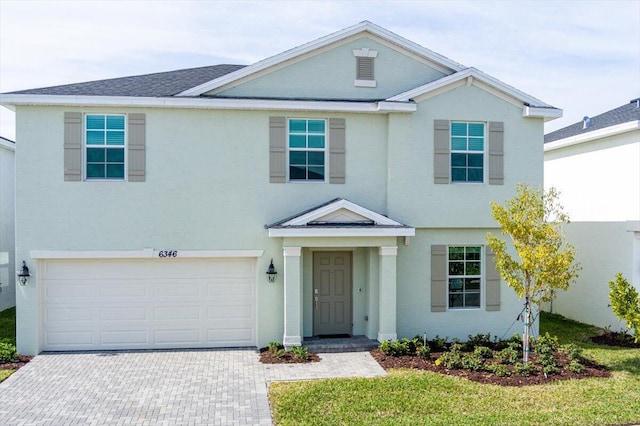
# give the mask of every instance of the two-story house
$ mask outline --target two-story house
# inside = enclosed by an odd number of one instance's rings
[[[497,231],[488,203],[513,197],[517,181],[543,186],[543,122],[561,116],[561,111],[480,71],[462,65],[366,21],[248,66],[221,65],[6,93],[0,99],[17,113],[17,263],[26,262],[31,274],[26,285],[18,285],[18,347],[22,353],[63,350],[263,346],[274,340],[297,346],[308,336],[363,335],[379,340],[422,334],[464,338],[473,333],[513,334],[512,323],[523,306],[500,278],[485,242],[487,231]]]

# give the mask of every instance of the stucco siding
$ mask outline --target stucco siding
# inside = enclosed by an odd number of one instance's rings
[[[383,99],[433,81],[446,75],[439,71],[420,61],[369,37],[360,37],[328,48],[320,53],[299,58],[293,63],[284,63],[274,69],[269,69],[248,81],[244,81],[234,87],[217,89],[206,94],[225,97],[308,98],[331,99]],[[356,60],[352,50],[366,48],[379,52],[374,60],[374,77],[377,84],[375,88],[354,87],[356,76]]]
[[[608,297],[609,291],[608,282],[614,280],[616,273],[620,272],[640,293],[640,283],[638,279],[638,268],[640,264],[640,253],[638,249],[640,242],[640,232],[631,232],[628,222],[573,222],[565,227],[567,241],[576,247],[576,259],[582,266],[577,283],[571,286],[567,292],[559,292],[551,307],[553,311],[575,320],[604,327],[611,326],[613,330],[625,327],[613,314]]]
[[[4,310],[15,305],[15,275],[16,265],[14,253],[14,242],[15,176],[15,154],[14,149],[0,145],[0,283],[2,287],[2,291],[0,294],[0,311]]]

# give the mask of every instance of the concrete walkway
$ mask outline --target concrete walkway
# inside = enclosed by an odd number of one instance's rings
[[[272,425],[267,394],[268,382],[343,377],[373,377],[387,374],[367,352],[321,354],[321,362],[306,364],[260,364],[256,350],[234,349],[218,350],[164,351],[47,354],[39,355],[0,385],[0,424],[7,425]]]

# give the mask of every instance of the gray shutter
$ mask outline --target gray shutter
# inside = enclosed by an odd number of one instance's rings
[[[78,112],[64,112],[64,181],[82,181],[82,156],[83,134],[82,113]]]
[[[450,184],[450,122],[447,120],[434,120],[434,184]]]
[[[330,153],[329,164],[330,169],[329,176],[329,182],[332,184],[344,184],[346,175],[345,149],[346,139],[345,132],[346,130],[345,119],[339,118],[331,118],[329,121],[329,149]]]
[[[486,311],[500,311],[500,298],[501,278],[499,273],[496,268],[495,255],[489,246],[485,247],[486,258],[485,263],[486,271],[485,275],[486,285],[485,284],[486,292]]]
[[[374,57],[357,57],[357,79],[362,80],[374,80]]]
[[[269,140],[269,161],[270,183],[286,183],[286,117],[269,117],[269,129],[270,133]]]
[[[128,182],[145,182],[145,177],[146,160],[145,157],[146,131],[146,116],[142,113],[130,113],[128,117]]]
[[[447,268],[446,245],[431,245],[431,312],[445,312],[447,305]]]
[[[502,122],[489,122],[489,141],[488,145],[489,149],[489,159],[488,163],[489,171],[489,185],[503,185],[504,181],[504,168],[503,164],[504,150],[504,126]]]

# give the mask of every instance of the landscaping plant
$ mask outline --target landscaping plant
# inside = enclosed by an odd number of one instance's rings
[[[635,343],[640,343],[640,297],[636,289],[625,279],[621,273],[617,273],[615,281],[608,282],[610,290],[609,297],[614,315],[620,320],[625,322],[628,330],[633,330],[633,335]]]

